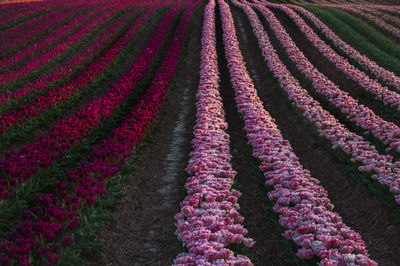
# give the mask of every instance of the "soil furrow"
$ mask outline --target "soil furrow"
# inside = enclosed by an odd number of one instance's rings
[[[400,243],[398,230],[400,227],[400,223],[392,217],[387,208],[364,187],[351,178],[346,172],[347,165],[332,158],[331,152],[321,147],[320,142],[288,101],[286,96],[282,96],[282,91],[268,69],[259,49],[256,38],[253,33],[249,21],[242,10],[233,9],[235,19],[242,21],[243,27],[249,41],[242,50],[247,65],[252,76],[256,73],[259,78],[253,78],[260,97],[264,104],[265,109],[271,114],[282,133],[283,137],[288,140],[303,166],[310,171],[312,176],[320,180],[322,186],[329,192],[328,196],[332,203],[336,206],[334,210],[340,214],[345,223],[361,234],[373,259],[384,265],[390,265],[396,258],[400,251],[398,247]],[[270,38],[282,61],[286,64],[289,60],[265,20],[259,16]]]

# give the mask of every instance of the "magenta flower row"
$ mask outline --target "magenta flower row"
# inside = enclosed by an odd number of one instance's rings
[[[98,7],[92,11],[81,15],[75,18],[69,23],[64,25],[56,30],[51,32],[50,34],[45,36],[41,39],[32,44],[25,47],[19,50],[15,54],[2,58],[0,61],[0,69],[7,67],[9,65],[14,64],[27,57],[32,56],[36,52],[41,50],[47,46],[55,44],[57,40],[71,32],[76,28],[83,24],[84,22],[88,20],[88,17],[92,17],[99,12]],[[75,12],[78,10],[86,10],[91,7],[87,6],[85,7],[79,7]],[[105,8],[103,6],[100,10]],[[31,34],[32,37],[35,34]],[[25,38],[25,40],[29,38]]]
[[[3,133],[7,131],[11,128],[22,124],[28,119],[39,115],[46,110],[53,108],[59,103],[66,100],[75,92],[83,88],[97,76],[104,71],[111,61],[117,57],[123,46],[123,42],[119,40],[117,48],[113,49],[109,49],[101,56],[88,66],[87,70],[81,73],[60,87],[56,87],[50,88],[46,94],[37,96],[28,103],[19,106],[14,110],[9,113],[4,112],[0,114],[0,132]],[[48,89],[47,85],[52,81],[59,79],[66,75],[75,67],[80,65],[111,38],[118,28],[129,19],[129,14],[136,13],[137,10],[131,12],[110,26],[109,31],[105,31],[104,34],[92,42],[90,46],[67,64],[59,67],[51,74],[47,75],[33,83],[29,84],[21,89],[14,92],[10,92],[5,95],[7,100],[13,95],[15,100],[33,91]]]
[[[344,224],[339,214],[332,211],[333,206],[327,197],[327,191],[320,185],[318,180],[311,177],[310,172],[302,167],[289,142],[283,138],[272,117],[264,108],[245,66],[236,35],[233,19],[228,6],[223,0],[219,0],[221,7],[225,49],[232,83],[235,90],[236,101],[239,111],[243,116],[246,131],[249,143],[253,148],[253,155],[261,161],[260,169],[265,173],[266,185],[273,186],[273,190],[268,193],[269,200],[276,202],[273,208],[280,216],[279,222],[286,230],[283,237],[293,240],[299,247],[298,256],[303,259],[309,259],[316,255],[321,259],[320,265],[345,265],[345,263],[354,263],[364,265],[378,265],[368,258],[368,253],[360,235]],[[263,53],[268,62],[268,66],[280,80],[282,86],[291,88],[300,87],[292,77],[279,59],[268,38],[255,12],[249,5],[233,0],[233,4],[239,6],[246,12]]]
[[[357,100],[351,97],[347,92],[343,91],[333,82],[316,68],[307,58],[296,45],[284,28],[271,11],[264,6],[259,4],[254,4],[262,13],[268,22],[280,42],[285,49],[290,59],[295,63],[297,67],[312,83],[317,92],[325,96],[329,102],[338,108],[346,117],[350,121],[354,123],[358,126],[364,129],[366,134],[371,134],[388,146],[388,150],[392,149],[400,153],[400,129],[396,124],[384,120],[367,107],[359,104]],[[278,7],[288,13],[295,21],[297,25],[301,26],[302,31],[306,34],[310,41],[323,52],[325,56],[333,55],[333,50],[324,43],[300,17],[291,10],[280,5],[267,4]],[[343,61],[348,61],[336,54]],[[338,66],[343,62],[337,62]]]
[[[122,126],[114,130],[111,138],[103,141],[101,145],[92,148],[94,155],[90,162],[82,161],[78,167],[67,172],[71,184],[57,182],[58,194],[42,194],[37,201],[37,205],[24,212],[24,221],[19,225],[15,235],[8,241],[0,242],[0,263],[6,264],[17,260],[22,265],[29,265],[29,258],[40,259],[44,257],[48,259],[46,265],[56,265],[59,260],[59,252],[61,248],[70,246],[74,244],[73,232],[79,225],[81,211],[88,207],[92,207],[97,200],[106,193],[104,186],[106,181],[118,172],[118,168],[125,163],[125,159],[131,155],[134,148],[139,145],[148,126],[155,118],[161,103],[163,102],[166,90],[170,85],[178,64],[179,56],[186,38],[186,31],[193,9],[201,1],[198,1],[185,10],[176,32],[170,45],[166,56],[154,79],[144,95],[139,98],[139,102],[133,109]],[[172,7],[165,19],[169,20],[175,18],[182,4]],[[56,238],[61,238],[61,247],[57,243]],[[136,79],[135,74],[131,78]],[[125,81],[129,82],[127,77]]]
[[[8,198],[14,187],[28,179],[40,169],[48,167],[57,158],[63,156],[72,144],[83,138],[87,134],[97,125],[106,120],[111,115],[113,110],[135,89],[136,83],[142,79],[149,67],[152,60],[161,46],[163,41],[174,18],[174,12],[170,11],[158,28],[148,45],[131,68],[120,80],[113,84],[110,90],[105,96],[97,98],[75,114],[67,118],[60,121],[56,126],[51,129],[49,133],[40,137],[38,142],[24,146],[18,150],[11,149],[6,152],[6,158],[0,161],[0,172],[3,176],[0,180],[0,198]],[[136,25],[130,29],[130,34],[126,35],[114,44],[114,49],[109,49],[107,53],[94,64],[95,68],[89,68],[92,71],[65,88],[71,90],[86,80],[91,80],[104,70],[104,65],[107,65],[109,57],[115,58],[120,52],[133,38],[147,17],[142,16]],[[61,100],[68,91],[59,91]]]
[[[43,75],[39,79],[27,84],[16,90],[0,94],[0,105],[6,105],[13,102],[16,102],[23,97],[36,91],[47,89],[50,83],[63,78],[72,70],[86,62],[89,58],[95,54],[98,49],[106,44],[114,35],[117,30],[128,20],[130,16],[139,10],[134,10],[119,18],[114,22],[107,26],[108,30],[100,33],[90,44],[87,48],[80,51],[69,61],[56,67],[51,73]],[[17,121],[12,118],[8,120],[4,117],[4,122],[9,125],[5,127],[5,131],[15,123],[19,122],[20,123],[24,121],[24,116],[19,117],[23,120]],[[19,109],[23,110],[25,106],[20,106]],[[17,117],[19,113],[16,113],[12,116]]]
[[[5,85],[10,82],[18,78],[22,78],[23,77],[30,72],[36,70],[41,66],[45,64],[58,55],[66,51],[68,47],[72,46],[81,39],[85,36],[97,26],[105,21],[113,14],[127,7],[126,5],[122,5],[114,6],[106,11],[100,16],[93,19],[87,24],[78,31],[71,35],[67,38],[45,52],[37,56],[30,59],[25,65],[21,67],[16,70],[8,71],[6,73],[0,74],[0,85]]]
[[[227,246],[233,244],[243,244],[249,248],[255,243],[252,239],[243,237],[249,232],[241,225],[244,219],[238,212],[239,206],[237,202],[240,192],[231,188],[236,174],[230,163],[231,157],[229,149],[229,136],[226,132],[227,125],[225,121],[222,101],[219,91],[219,78],[216,48],[215,23],[215,1],[211,0],[205,8],[201,43],[202,45],[200,67],[200,81],[197,94],[197,106],[196,124],[194,128],[193,150],[190,155],[187,171],[190,175],[185,185],[188,194],[181,204],[181,210],[175,217],[177,224],[176,234],[187,249],[187,253],[180,253],[174,261],[174,265],[252,265],[251,261],[243,255],[236,255]]]
[[[17,11],[14,16],[7,17],[6,19],[2,19],[0,22],[0,26],[11,22],[12,21],[16,20],[25,16],[31,15],[37,12],[42,11],[48,9],[52,7],[55,7],[53,2],[48,2],[47,4],[34,6],[28,9],[24,9],[23,11]],[[3,32],[12,32],[17,29],[21,27],[23,28],[25,23],[26,25],[30,20],[27,21],[9,29]]]
[[[9,32],[0,33],[0,38],[3,40],[0,47],[0,53],[3,53],[12,48],[16,46],[24,43],[31,38],[36,35],[43,31],[47,30],[54,25],[69,17],[73,15],[82,9],[79,7],[74,8],[68,9],[61,8],[50,12],[42,16],[38,16],[38,17],[29,21],[29,23],[24,24],[24,29],[15,29],[15,31]]]

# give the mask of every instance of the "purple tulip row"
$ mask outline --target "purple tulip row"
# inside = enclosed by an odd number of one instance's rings
[[[140,81],[144,76],[150,65],[152,60],[161,46],[170,26],[174,19],[175,12],[170,11],[159,26],[156,32],[153,36],[147,47],[138,58],[136,62],[128,73],[123,76],[119,81],[113,84],[110,90],[105,96],[97,98],[73,115],[62,120],[45,135],[41,135],[38,142],[24,146],[17,150],[11,149],[6,152],[6,158],[0,161],[0,172],[3,176],[0,180],[0,198],[8,198],[15,187],[29,179],[35,173],[39,170],[50,166],[55,159],[63,156],[72,145],[81,139],[93,129],[97,125],[104,121],[111,116],[112,112],[135,88],[136,83]],[[74,87],[89,81],[102,72],[109,62],[109,58],[115,59],[120,52],[133,38],[147,17],[142,16],[131,30],[100,58],[93,65],[97,68],[92,67],[90,73],[85,74],[66,87],[61,91],[57,91],[59,94],[58,99],[62,100],[67,90],[72,91]]]
[[[351,132],[334,117],[321,107],[320,104],[311,97],[306,90],[301,87],[298,81],[290,73],[286,67],[280,60],[266,33],[258,24],[254,24],[253,29],[259,41],[259,45],[270,69],[279,81],[281,86],[287,93],[290,101],[294,103],[308,120],[316,127],[320,136],[326,138],[331,144],[333,149],[340,148],[345,154],[349,156],[351,162],[357,164],[360,172],[365,172],[371,174],[371,177],[383,185],[388,186],[395,197],[396,202],[400,205],[400,162],[393,162],[391,156],[387,155],[380,155],[372,145],[356,134]],[[250,22],[254,23],[255,18],[251,18]]]
[[[66,51],[70,47],[79,41],[91,31],[97,27],[105,22],[113,14],[125,8],[129,5],[129,2],[122,2],[119,6],[114,6],[99,16],[93,19],[87,24],[79,30],[67,38],[45,52],[39,55],[32,58],[24,65],[15,70],[7,71],[6,73],[0,74],[0,85],[5,85],[9,83],[18,78],[19,79],[24,77],[27,73],[37,70],[41,66],[47,63],[58,55]]]
[[[299,247],[298,256],[303,259],[310,259],[315,255],[321,259],[320,265],[345,265],[345,263],[354,263],[360,265],[378,265],[369,258],[365,244],[360,235],[344,224],[338,213],[332,211],[333,206],[327,197],[327,191],[320,185],[318,180],[311,177],[310,172],[303,168],[288,141],[284,139],[269,113],[264,109],[262,101],[258,97],[256,89],[246,68],[236,35],[233,19],[228,6],[223,0],[219,0],[222,19],[224,44],[232,83],[235,90],[235,96],[238,108],[243,117],[249,143],[253,148],[253,155],[261,161],[260,169],[264,172],[267,186],[272,186],[273,190],[268,193],[269,200],[276,202],[273,208],[280,216],[279,222],[286,230],[283,237],[293,240]],[[269,41],[261,23],[253,9],[249,5],[233,0],[233,4],[242,8],[247,15],[264,54],[268,59],[268,65],[275,75],[279,77],[283,85],[294,87],[299,84],[293,80],[283,64],[279,60],[278,56]],[[284,68],[279,74],[277,68]]]
[[[97,200],[106,194],[105,185],[108,179],[112,178],[137,146],[141,143],[147,128],[156,117],[167,90],[170,85],[179,61],[179,56],[186,39],[186,32],[193,10],[201,1],[190,4],[183,14],[165,57],[153,80],[143,96],[139,100],[121,127],[114,129],[110,138],[103,141],[101,145],[92,148],[93,155],[89,162],[83,160],[77,168],[67,171],[68,182],[64,183],[57,181],[57,192],[53,194],[43,194],[39,196],[34,206],[23,212],[23,221],[17,227],[15,234],[7,241],[0,242],[0,263],[7,264],[17,261],[22,265],[28,265],[36,260],[46,258],[46,265],[54,265],[58,263],[60,258],[60,249],[73,245],[75,241],[73,237],[75,229],[79,227],[81,220],[81,216],[84,210],[92,207]],[[171,8],[166,18],[167,20],[175,18],[182,5],[182,3]],[[115,87],[121,89],[120,94],[125,94],[124,89],[132,85],[128,75],[124,80],[128,84]],[[132,80],[136,80],[136,68],[131,69]],[[168,30],[169,25],[164,24]]]
[[[308,18],[318,29],[320,29],[324,36],[333,42],[335,46],[345,53],[348,56],[364,67],[365,67],[377,78],[379,78],[391,85],[399,91],[400,91],[400,77],[397,76],[392,72],[380,66],[375,62],[355,49],[350,45],[345,42],[337,35],[326,25],[312,13],[300,7],[292,5],[289,5],[289,7],[298,11]]]
[[[75,18],[69,23],[61,26],[61,27],[40,39],[34,43],[23,48],[17,51],[16,53],[9,56],[5,57],[0,60],[0,69],[4,68],[34,54],[36,52],[40,51],[44,48],[48,46],[56,43],[56,41],[76,29],[91,17],[95,16],[95,14],[99,12],[99,9],[96,9],[88,13],[83,14]],[[86,7],[75,10],[75,12],[78,10],[85,10],[91,7]],[[47,25],[52,25],[51,23]],[[30,35],[33,36],[33,34]]]
[[[201,43],[200,80],[197,95],[197,107],[196,124],[194,128],[193,150],[190,155],[187,171],[190,175],[185,185],[188,194],[181,204],[181,210],[175,217],[177,224],[176,234],[187,249],[187,252],[179,254],[174,262],[175,265],[253,265],[247,257],[240,255],[236,255],[227,246],[233,244],[243,244],[249,248],[255,243],[252,239],[243,237],[248,233],[242,224],[244,219],[238,212],[239,206],[237,202],[240,192],[231,188],[236,174],[230,163],[231,157],[229,146],[229,136],[226,131],[228,125],[225,121],[222,101],[219,91],[219,78],[216,45],[215,20],[215,0],[210,0],[205,8]]]
[[[252,5],[259,9],[266,19],[291,60],[295,63],[297,67],[312,83],[317,92],[325,96],[329,102],[338,108],[346,116],[348,120],[354,123],[358,126],[364,129],[366,134],[371,134],[388,146],[388,150],[392,149],[400,153],[400,129],[396,124],[384,120],[367,107],[359,104],[357,100],[351,97],[347,92],[343,91],[316,68],[312,64],[296,45],[284,28],[276,18],[272,12],[263,5],[259,4]],[[288,13],[294,19],[297,24],[302,26],[302,31],[308,35],[310,41],[323,52],[325,56],[333,55],[333,50],[324,43],[305,23],[300,17],[291,10],[281,5],[267,4],[273,6],[278,7]],[[336,54],[343,61],[347,62],[345,59]],[[343,62],[337,62],[336,65],[341,65]]]

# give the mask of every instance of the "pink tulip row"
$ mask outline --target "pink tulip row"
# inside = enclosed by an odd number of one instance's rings
[[[261,161],[260,169],[265,173],[266,185],[273,186],[273,190],[268,193],[269,200],[276,202],[273,208],[280,216],[279,222],[286,230],[283,237],[293,240],[300,248],[297,254],[301,259],[310,259],[315,255],[321,259],[320,265],[345,265],[345,263],[355,263],[349,265],[378,265],[369,258],[365,244],[360,235],[344,224],[338,213],[332,211],[333,206],[327,197],[327,191],[320,185],[318,180],[311,177],[310,172],[303,168],[288,141],[284,139],[269,113],[265,110],[252,81],[247,71],[235,32],[234,22],[228,6],[223,0],[219,0],[223,26],[225,50],[232,84],[235,90],[235,96],[239,112],[242,114],[249,143],[253,148],[253,155]],[[242,8],[247,14],[264,54],[268,59],[269,67],[274,70],[280,65],[284,67],[270,43],[256,14],[249,5],[233,0],[232,3]],[[289,86],[295,87],[298,83],[290,79],[287,69],[279,78]],[[273,71],[276,76],[277,72]]]
[[[51,129],[49,133],[40,137],[38,142],[24,146],[18,150],[11,149],[6,152],[6,158],[0,161],[0,173],[4,176],[0,181],[0,198],[8,198],[13,190],[15,186],[24,182],[40,169],[50,166],[55,159],[63,156],[70,147],[76,142],[83,138],[87,134],[96,126],[111,116],[113,111],[135,89],[135,85],[143,78],[149,67],[152,60],[161,46],[166,35],[176,15],[174,10],[170,10],[152,37],[146,48],[137,59],[135,64],[131,68],[119,81],[113,84],[110,90],[105,96],[97,98],[75,114],[67,118],[60,121],[56,126]],[[115,49],[110,49],[104,58],[112,57],[115,58],[119,53],[132,39],[146,18],[142,17],[140,21],[131,29],[129,34],[119,40],[115,45]],[[76,84],[72,84],[67,88],[72,90],[74,86],[79,85],[81,80],[79,78]],[[85,78],[90,80],[99,73],[95,72]],[[102,63],[106,60],[99,59],[100,64],[97,68],[102,70],[101,66],[107,63]],[[62,93],[59,97],[63,97]]]
[[[74,55],[72,59],[65,63],[58,66],[51,72],[42,76],[38,79],[23,86],[15,91],[11,91],[0,94],[0,106],[5,106],[11,103],[17,102],[22,98],[27,95],[47,89],[51,83],[61,79],[71,72],[72,70],[86,62],[102,47],[109,42],[116,32],[129,18],[139,10],[134,10],[125,14],[109,25],[107,25],[107,30],[98,35],[95,40],[91,41],[89,46]],[[11,118],[11,120],[3,117],[3,121],[8,123],[9,127],[18,121]],[[19,123],[22,123],[26,117],[21,114]],[[17,112],[12,115],[16,117],[20,115]],[[107,57],[107,58],[110,63],[113,57]],[[20,106],[19,109],[22,110],[27,106]],[[81,88],[85,86],[85,84],[80,84]],[[4,112],[3,116],[8,116]],[[26,115],[29,115],[25,112],[22,112]],[[91,68],[95,67],[92,64]],[[151,9],[154,10],[155,6]],[[57,91],[57,88],[53,89]]]
[[[331,62],[335,64],[337,68],[343,72],[346,76],[352,79],[357,82],[360,86],[370,93],[374,95],[376,100],[382,101],[384,105],[389,105],[398,110],[400,110],[400,93],[389,90],[387,87],[381,85],[378,81],[372,79],[366,74],[349,63],[346,59],[339,55],[322,40],[315,33],[297,14],[286,9],[294,20],[296,24],[300,27],[307,37],[320,52]]]
[[[76,7],[70,9],[60,8],[38,17],[34,19],[29,21],[29,23],[24,24],[24,29],[16,29],[16,32],[13,31],[11,32],[0,33],[0,38],[3,40],[0,47],[0,53],[3,53],[16,46],[23,44],[28,40],[34,36],[42,32],[47,30],[56,24],[80,11],[82,7]]]
[[[89,32],[93,30],[100,25],[105,23],[110,16],[115,13],[125,8],[127,8],[128,2],[125,2],[125,4],[121,3],[121,5],[115,6],[108,10],[98,17],[93,19],[87,24],[78,31],[71,35],[65,40],[62,41],[53,47],[42,54],[32,58],[23,66],[15,70],[5,72],[7,73],[0,74],[0,85],[5,85],[18,78],[19,79],[24,77],[27,73],[37,70],[41,66],[45,64],[58,55],[62,53],[86,36]]]
[[[356,134],[351,132],[334,117],[321,107],[320,104],[311,97],[306,90],[301,87],[298,81],[290,73],[286,67],[280,60],[268,37],[267,33],[257,23],[252,26],[258,39],[261,50],[270,70],[274,73],[274,75],[279,81],[281,86],[287,93],[290,101],[294,103],[308,120],[316,127],[320,136],[326,138],[331,144],[333,149],[339,148],[350,157],[350,161],[359,166],[359,171],[369,173],[373,179],[377,180],[381,184],[389,187],[391,193],[395,194],[395,200],[400,205],[400,162],[393,162],[391,156],[387,155],[380,155],[372,145]],[[255,18],[251,18],[249,22],[254,23]]]
[[[325,37],[332,41],[334,45],[355,61],[362,66],[367,68],[376,78],[379,78],[396,88],[400,92],[400,77],[397,76],[392,72],[380,66],[375,62],[364,55],[345,42],[337,35],[326,25],[320,20],[312,13],[300,7],[293,5],[289,5],[289,7],[298,11],[308,18],[317,28],[321,30]]]
[[[378,139],[388,146],[388,150],[392,149],[400,153],[400,128],[392,122],[387,122],[377,115],[369,108],[359,104],[358,101],[351,97],[347,92],[343,91],[316,68],[312,64],[296,45],[284,28],[276,18],[272,12],[263,5],[259,4],[254,4],[254,6],[260,10],[268,22],[278,39],[285,49],[291,60],[295,63],[297,67],[308,79],[312,81],[313,85],[317,92],[325,96],[329,102],[338,108],[346,116],[348,120],[363,128],[367,134],[371,133]],[[298,15],[291,10],[281,5],[267,4],[269,6],[277,7],[289,14],[295,21],[297,25],[301,26],[301,29],[319,50],[323,52],[326,57],[333,54],[333,50],[324,43],[306,24]],[[347,62],[345,59],[336,54],[343,61]],[[337,62],[336,65],[342,64],[342,62]]]
[[[111,138],[104,140],[101,145],[92,148],[93,155],[90,162],[82,161],[77,168],[67,171],[68,183],[57,181],[57,192],[53,194],[43,194],[39,196],[34,206],[23,212],[23,222],[18,225],[15,234],[7,241],[0,242],[0,263],[5,264],[11,263],[18,259],[19,264],[35,262],[31,259],[37,259],[47,258],[46,265],[55,265],[60,261],[59,252],[61,248],[71,246],[75,241],[73,237],[74,231],[80,225],[82,210],[89,208],[106,193],[105,186],[106,182],[115,175],[128,157],[132,155],[132,151],[141,143],[144,135],[150,123],[154,121],[167,90],[170,85],[179,61],[179,56],[186,39],[186,32],[193,10],[201,1],[190,4],[183,14],[162,64],[146,92],[138,101],[122,126],[113,130]],[[177,5],[171,8],[170,14],[176,15],[182,5]],[[125,86],[120,86],[122,95]],[[134,71],[132,78],[137,79]],[[130,83],[127,76],[126,82]]]
[[[69,23],[61,26],[61,27],[47,35],[42,38],[34,43],[19,50],[14,54],[1,59],[0,62],[0,69],[4,68],[34,54],[36,52],[40,51],[46,47],[52,45],[56,44],[56,41],[65,36],[69,33],[71,33],[81,25],[88,21],[88,17],[92,17],[99,12],[99,9],[94,9],[93,11],[80,15],[75,18]],[[90,7],[81,8],[81,7],[77,10],[85,10]],[[30,35],[33,36],[33,34]]]
[[[219,91],[219,78],[216,45],[215,22],[215,0],[210,0],[205,8],[201,43],[202,45],[200,67],[200,81],[197,94],[197,117],[194,129],[193,150],[190,155],[187,171],[190,175],[185,185],[188,194],[181,204],[181,210],[175,217],[177,224],[176,234],[187,249],[187,253],[179,253],[173,264],[177,265],[253,265],[247,257],[241,255],[235,256],[234,252],[227,248],[228,245],[242,243],[249,248],[255,243],[252,239],[243,237],[248,233],[242,224],[244,219],[238,212],[239,206],[237,202],[240,192],[231,188],[236,174],[230,163],[231,157],[229,149],[229,136],[226,131],[228,125],[225,121],[222,101]]]

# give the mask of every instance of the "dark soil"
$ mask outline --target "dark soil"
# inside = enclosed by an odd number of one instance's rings
[[[172,263],[180,249],[181,244],[174,233],[176,229],[174,215],[180,211],[180,203],[185,196],[184,185],[188,175],[185,171],[189,157],[189,153],[192,149],[191,144],[193,137],[192,129],[195,123],[195,94],[197,89],[199,77],[199,68],[201,43],[202,13],[200,12],[194,20],[192,37],[188,45],[188,53],[184,61],[182,69],[177,79],[177,85],[167,102],[160,116],[156,132],[152,141],[148,144],[143,157],[138,164],[135,172],[124,188],[126,195],[117,210],[112,213],[118,223],[106,223],[102,232],[96,239],[104,248],[102,254],[86,259],[86,265],[167,265]]]
[[[243,31],[238,30],[239,35],[247,35],[242,40],[242,52],[260,97],[264,103],[264,107],[271,114],[282,133],[283,137],[290,142],[294,151],[299,158],[302,165],[311,172],[312,176],[320,180],[322,185],[329,193],[329,198],[335,206],[335,210],[340,214],[346,224],[358,232],[366,243],[372,258],[383,265],[394,265],[399,254],[400,236],[399,230],[400,224],[389,212],[389,210],[364,187],[351,178],[346,172],[346,164],[334,160],[330,151],[320,146],[316,137],[297,114],[291,104],[283,98],[281,92],[268,69],[259,49],[256,38],[253,33],[249,22],[243,11],[233,10],[235,19],[242,21]],[[271,39],[275,49],[277,50],[281,60],[293,71],[294,65],[287,64],[290,60],[265,20],[262,19],[265,28]],[[247,42],[243,42],[247,38]]]

